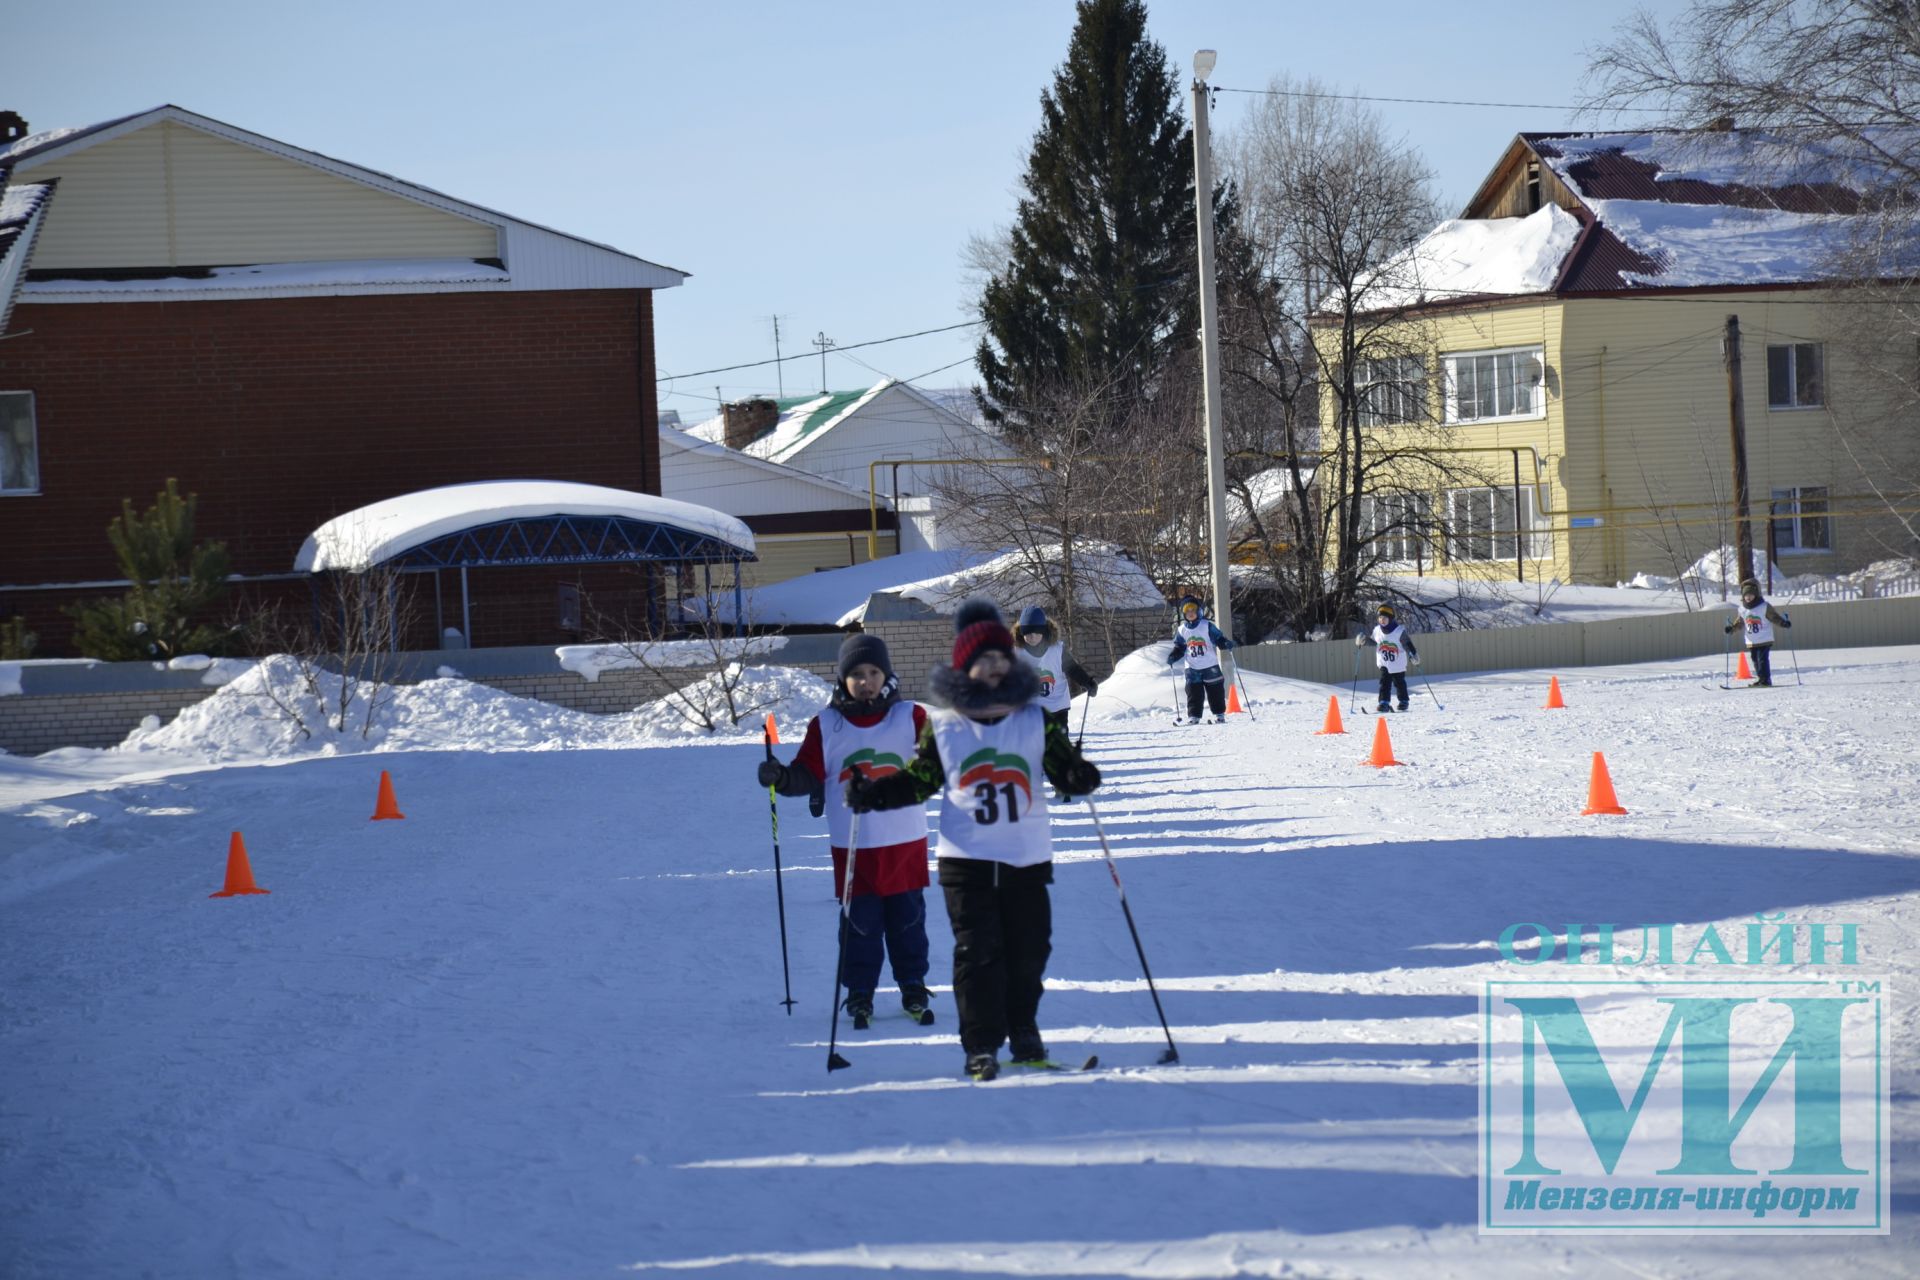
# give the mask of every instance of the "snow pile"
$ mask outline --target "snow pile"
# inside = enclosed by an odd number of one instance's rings
[[[1627,284],[1654,286],[1753,285],[1804,281],[1832,274],[1828,265],[1854,245],[1859,220],[1854,217],[1642,200],[1613,199],[1588,201],[1598,218],[1622,243],[1660,266],[1654,273],[1618,272]]]
[[[1356,285],[1355,298],[1364,311],[1385,310],[1468,296],[1533,294],[1550,290],[1581,228],[1576,217],[1550,203],[1524,218],[1448,220]]]
[[[649,740],[703,739],[736,741],[761,739],[765,718],[772,713],[783,736],[796,741],[806,722],[827,704],[832,687],[824,680],[803,669],[786,667],[741,668],[736,664],[723,673],[714,673],[671,694],[636,708],[630,717],[636,737]],[[726,684],[733,684],[730,706]]]
[[[230,683],[253,668],[256,664],[253,659],[230,658],[216,658],[205,655],[195,654],[174,657],[164,664],[168,671],[202,671],[202,683],[214,686],[220,686]]]
[[[1548,163],[1575,193],[1585,194],[1568,170],[1597,154],[1617,152],[1625,158],[1656,168],[1655,182],[1694,180],[1722,185],[1779,186],[1798,184],[1839,186],[1861,193],[1885,186],[1891,175],[1884,156],[1855,139],[1786,138],[1758,130],[1743,129],[1731,131],[1608,133],[1576,138],[1555,138],[1551,145],[1563,154]],[[1886,139],[1899,147],[1898,138]]]
[[[769,654],[785,646],[788,640],[783,635],[740,639],[726,638],[572,646],[561,646],[554,651],[563,669],[577,673],[591,683],[608,670],[659,668],[678,668],[714,664],[719,658],[736,659]]]
[[[898,588],[899,596],[922,603],[941,614],[953,614],[966,599],[981,595],[993,599],[1009,619],[1030,605],[1049,606],[1065,576],[1059,547],[1049,548],[1044,563],[1038,563],[1026,552],[1008,551],[977,566]],[[1095,609],[1124,610],[1166,608],[1166,599],[1145,571],[1111,544],[1080,544],[1074,552],[1075,597],[1077,605]],[[848,625],[864,617],[865,605],[838,620],[839,625]]]

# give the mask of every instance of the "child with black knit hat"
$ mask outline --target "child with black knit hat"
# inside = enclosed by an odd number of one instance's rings
[[[845,787],[852,778],[877,779],[899,772],[912,756],[928,717],[924,707],[898,699],[898,683],[882,638],[858,632],[842,643],[830,704],[811,720],[799,751],[790,765],[767,759],[759,765],[759,782],[787,795],[810,795],[822,799],[829,824],[836,899],[843,895],[853,817],[845,801]],[[929,945],[925,924],[924,888],[928,885],[928,831],[924,807],[916,805],[862,819],[851,894],[842,920],[846,1008],[857,1031],[868,1028],[884,956],[889,961],[906,1014],[922,1026],[935,1021],[925,981],[929,966]]]
[[[1758,581],[1749,577],[1740,583],[1741,600],[1733,619],[1723,629],[1728,634],[1740,629],[1747,652],[1752,655],[1755,681],[1746,688],[1771,688],[1770,655],[1775,639],[1774,626],[1791,630],[1790,617],[1777,609],[1763,597]]]
[[[967,1071],[975,1080],[991,1080],[999,1070],[997,1051],[1006,1042],[1015,1063],[1045,1063],[1047,1053],[1036,1022],[1050,952],[1052,863],[1045,790],[1034,775],[1043,772],[1063,799],[1088,794],[1100,785],[1099,771],[1078,752],[1064,727],[1048,722],[1040,706],[1038,669],[1015,659],[1015,640],[993,603],[975,599],[960,606],[951,666],[936,668],[929,679],[934,710],[921,733],[916,754],[904,770],[880,777],[853,776],[845,787],[848,806],[861,813],[919,806],[936,792],[942,795],[938,872],[955,940],[954,985]]]

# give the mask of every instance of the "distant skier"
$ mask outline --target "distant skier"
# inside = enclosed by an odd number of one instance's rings
[[[839,651],[836,683],[828,706],[810,721],[801,748],[790,765],[767,759],[759,765],[759,782],[789,796],[808,795],[824,803],[830,834],[836,898],[843,893],[853,815],[845,803],[845,786],[852,778],[881,778],[904,769],[928,720],[925,708],[898,698],[898,684],[884,640],[869,633],[850,635]],[[928,828],[924,808],[911,807],[861,819],[851,899],[844,923],[846,1008],[856,1030],[868,1028],[884,955],[889,960],[905,1012],[921,1026],[935,1021],[925,980],[930,964],[923,889],[929,884]]]
[[[1063,798],[1085,795],[1100,786],[1100,772],[1078,752],[1064,727],[1048,721],[1037,701],[1041,681],[1034,666],[1014,658],[1015,641],[992,602],[972,599],[959,608],[951,665],[934,669],[929,686],[936,708],[922,731],[916,755],[903,770],[882,776],[855,775],[846,784],[846,802],[858,813],[916,808],[937,792],[941,797],[938,873],[954,936],[954,988],[968,1075],[983,1082],[998,1074],[998,1050],[1005,1041],[1016,1064],[1045,1064],[1048,1054],[1036,1021],[1051,942],[1052,861],[1047,800],[1037,775],[1043,773]]]
[[[1724,631],[1730,635],[1737,627],[1742,631],[1745,646],[1752,658],[1756,682],[1748,688],[1772,688],[1770,673],[1770,652],[1775,639],[1773,625],[1791,630],[1790,616],[1777,610],[1763,598],[1757,579],[1749,578],[1740,583],[1741,599],[1734,621],[1726,624]]]
[[[1216,723],[1224,723],[1226,706],[1226,675],[1219,656],[1220,652],[1234,650],[1236,644],[1221,632],[1205,614],[1204,608],[1196,597],[1188,594],[1179,603],[1180,620],[1175,629],[1173,644],[1166,661],[1170,667],[1185,660],[1188,723],[1200,723],[1203,697],[1211,710]]]
[[[1409,710],[1409,697],[1406,673],[1409,665],[1420,666],[1418,651],[1404,625],[1396,622],[1395,611],[1391,604],[1382,603],[1377,610],[1375,627],[1370,632],[1355,636],[1355,646],[1373,646],[1376,651],[1376,660],[1379,670],[1378,712],[1385,713],[1391,710],[1391,695],[1397,693],[1399,712]]]
[[[1040,606],[1030,606],[1021,613],[1017,629],[1020,644],[1016,655],[1037,667],[1040,680],[1040,703],[1049,722],[1068,727],[1071,699],[1083,692],[1091,697],[1099,686],[1058,639],[1056,630]]]

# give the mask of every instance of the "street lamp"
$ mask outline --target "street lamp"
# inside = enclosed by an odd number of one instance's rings
[[[1196,78],[1193,84],[1194,153],[1205,437],[1209,496],[1208,521],[1214,619],[1222,631],[1231,634],[1232,618],[1227,542],[1227,501],[1221,402],[1217,304],[1213,238],[1212,181],[1208,127],[1208,88],[1205,80],[1215,67],[1216,51],[1205,49],[1195,52],[1193,63]]]

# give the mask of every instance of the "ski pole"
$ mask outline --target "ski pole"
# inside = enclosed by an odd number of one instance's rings
[[[1112,856],[1101,822],[1089,796],[1085,798],[1112,879],[1118,893],[1125,918],[1161,1025],[1169,1046],[1157,1061],[1161,1064],[1177,1063],[1179,1058],[1145,954],[1116,864]]]
[[[778,908],[785,998],[782,1002],[790,1016],[795,1002],[791,996],[787,935],[784,914],[784,899],[780,850],[778,839],[778,824],[776,790],[771,784],[768,788],[772,829],[773,858],[776,875],[776,895]],[[762,731],[767,761],[773,761],[771,731]]]
[[[1083,744],[1087,718],[1090,710],[1090,705],[1093,694],[1088,693],[1083,704],[1082,721],[1077,739],[1075,744],[1077,749]]]
[[[1444,710],[1444,706],[1440,702],[1433,690],[1429,679],[1426,677],[1423,669],[1421,669],[1421,678],[1424,686],[1435,702],[1437,710]]]
[[[1251,722],[1256,719],[1252,711],[1252,704],[1250,696],[1247,692],[1242,672],[1237,658],[1233,664],[1236,681],[1240,690],[1243,706]]]
[[[829,1072],[851,1066],[850,1062],[836,1052],[837,1028],[841,1003],[840,991],[842,986],[847,938],[850,931],[850,905],[854,881],[859,815],[859,811],[853,811],[851,820],[845,879],[841,901],[839,945],[833,992],[833,1010],[827,1068]]]
[[[1724,632],[1723,651],[1723,678],[1721,683],[1723,688],[1731,686],[1731,667],[1730,662],[1732,639],[1732,628],[1723,628]]]
[[[1178,724],[1184,720],[1181,704],[1181,683],[1173,667],[1169,664],[1168,671],[1175,714],[1175,720]]]
[[[1354,714],[1357,701],[1357,683],[1362,663],[1363,647],[1356,643],[1355,650],[1355,660],[1348,714]]]
[[[1797,661],[1797,649],[1793,640],[1790,636],[1787,643],[1790,659],[1792,663],[1797,686],[1803,685]],[[1791,630],[1790,622],[1784,629]]]

